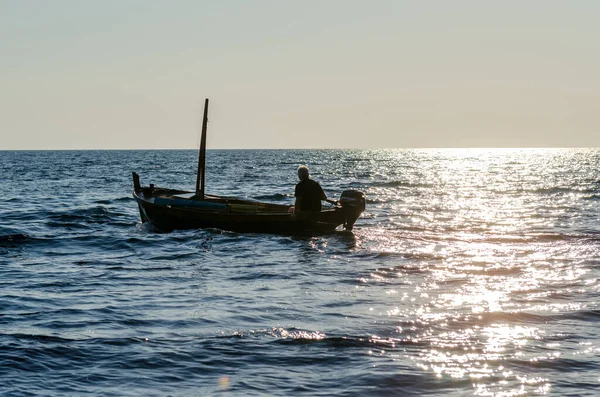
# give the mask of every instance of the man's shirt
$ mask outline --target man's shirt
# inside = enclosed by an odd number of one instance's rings
[[[298,183],[295,189],[295,197],[301,198],[299,205],[301,207],[296,210],[305,211],[321,211],[321,200],[326,200],[326,196],[324,192],[319,183],[311,179],[307,179]]]

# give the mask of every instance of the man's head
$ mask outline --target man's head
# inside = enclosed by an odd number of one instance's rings
[[[301,181],[308,180],[309,178],[309,171],[307,167],[303,165],[299,167],[297,171],[298,172],[298,176]]]

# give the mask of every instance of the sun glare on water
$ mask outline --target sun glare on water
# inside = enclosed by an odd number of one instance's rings
[[[393,227],[381,228],[374,226],[363,231],[358,243],[378,256],[382,265],[361,280],[363,286],[385,283],[388,306],[380,311],[397,324],[397,336],[391,339],[398,345],[404,344],[421,367],[441,378],[471,379],[475,395],[490,396],[542,395],[550,392],[551,380],[538,374],[537,365],[560,359],[556,344],[544,342],[557,332],[548,327],[546,316],[571,310],[580,310],[585,304],[572,302],[567,305],[551,298],[559,294],[573,294],[577,291],[567,285],[579,283],[588,271],[576,261],[577,254],[556,230],[557,226],[567,229],[573,227],[568,218],[569,209],[580,197],[563,186],[571,182],[561,174],[562,163],[569,159],[568,151],[551,149],[455,149],[385,152],[378,160],[392,170],[387,177],[388,181],[374,187],[368,196],[384,197],[392,210],[379,211]],[[557,225],[557,219],[564,219],[564,223]]]

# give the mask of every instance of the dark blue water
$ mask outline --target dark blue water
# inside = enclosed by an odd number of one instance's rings
[[[202,230],[160,233],[142,224],[132,195],[131,170],[140,173],[143,184],[194,189],[196,151],[88,151],[0,152],[0,394],[9,396],[52,395],[138,395],[409,396],[506,396],[519,395],[596,396],[600,387],[600,305],[600,150],[284,150],[276,151],[208,151],[207,192],[291,204],[297,166],[305,163],[332,199],[349,187],[367,192],[367,210],[352,232],[298,237]]]

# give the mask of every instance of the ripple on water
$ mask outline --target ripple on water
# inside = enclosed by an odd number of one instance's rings
[[[595,395],[598,384],[598,348],[600,230],[596,221],[600,208],[599,150],[526,150],[208,151],[210,171],[207,182],[211,192],[291,204],[298,162],[307,163],[331,198],[352,187],[367,192],[368,208],[353,231],[317,236],[250,235],[213,230],[160,232],[141,222],[131,194],[131,169],[141,171],[143,182],[189,189],[194,187],[196,151],[1,152],[2,190],[0,237],[0,347],[0,365],[4,370],[0,395],[211,395],[228,390],[232,395],[490,395]],[[250,179],[238,172],[242,165]]]

